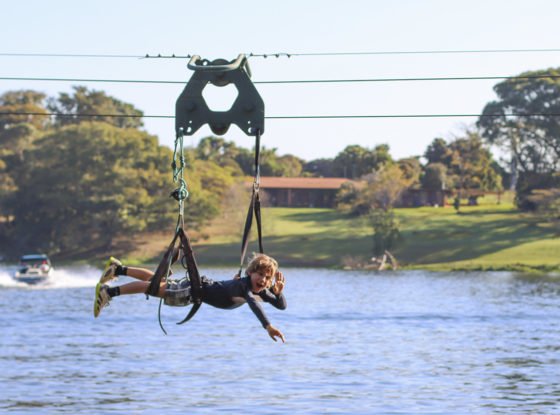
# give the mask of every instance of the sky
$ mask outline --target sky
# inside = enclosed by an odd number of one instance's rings
[[[55,97],[62,92],[72,92],[72,85],[83,85],[132,104],[146,115],[174,116],[176,101],[193,72],[187,68],[188,59],[139,59],[146,55],[197,55],[209,60],[220,58],[231,60],[241,54],[270,55],[287,53],[293,56],[249,57],[253,82],[272,81],[447,77],[514,76],[523,72],[560,66],[560,52],[361,54],[375,52],[526,50],[560,49],[560,3],[553,0],[471,0],[467,1],[425,0],[378,1],[374,0],[193,1],[185,0],[98,0],[89,2],[69,1],[2,0],[0,63],[0,77],[62,78],[109,80],[182,81],[174,84],[149,83],[69,82],[0,80],[0,93],[29,88]],[[501,80],[486,80],[328,83],[255,84],[265,104],[265,116],[461,114],[480,114],[486,104],[496,98],[492,88]],[[476,117],[423,118],[267,119],[261,145],[277,149],[278,155],[291,154],[306,160],[334,157],[347,146],[356,144],[371,149],[380,144],[388,144],[395,159],[422,155],[434,138],[454,139],[476,122]],[[145,118],[145,131],[158,136],[161,144],[172,147],[175,139],[174,118]],[[215,110],[224,110],[234,100],[235,88],[205,87],[206,102]],[[252,148],[254,140],[232,125],[223,138],[245,148]],[[207,126],[185,139],[187,145],[196,145],[200,139],[212,134]],[[46,56],[39,55],[126,55],[105,58]]]

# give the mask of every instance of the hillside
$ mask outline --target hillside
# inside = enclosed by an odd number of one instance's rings
[[[540,223],[534,215],[522,213],[515,209],[510,200],[502,200],[499,205],[494,198],[482,199],[479,206],[462,206],[460,215],[452,207],[436,208],[431,207],[396,209],[396,217],[400,223],[403,240],[393,251],[401,267],[413,269],[448,270],[508,270],[560,272],[560,238],[557,230],[551,224]],[[264,242],[265,251],[276,257],[283,266],[320,267],[341,267],[347,263],[366,262],[371,257],[372,243],[372,230],[367,219],[348,217],[333,209],[287,208],[267,208],[263,210]],[[195,247],[197,259],[201,266],[221,266],[236,267],[239,261],[243,212],[239,211],[216,220],[202,232],[190,231]],[[117,253],[130,261],[153,263],[159,261],[159,255],[170,241],[172,234],[171,230],[167,233],[143,235],[134,246],[121,244]],[[257,250],[256,245],[253,241],[249,247],[249,252]],[[101,259],[105,257],[104,253],[96,256]]]

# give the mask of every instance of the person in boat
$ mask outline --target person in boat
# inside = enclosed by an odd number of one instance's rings
[[[245,272],[245,277],[236,276],[231,280],[221,281],[214,281],[206,277],[202,277],[203,294],[202,301],[217,308],[228,309],[233,309],[247,303],[262,325],[275,342],[278,338],[285,342],[283,334],[270,323],[259,302],[264,301],[281,310],[286,309],[286,300],[282,292],[285,285],[285,278],[278,268],[278,264],[276,260],[264,254],[256,254],[250,261]],[[118,260],[111,256],[96,288],[94,307],[94,316],[98,317],[101,310],[116,296],[142,293],[146,293],[154,272],[148,269],[125,266]],[[164,300],[164,304],[171,306],[186,306],[192,303],[190,280],[186,277],[181,279],[174,279],[162,280],[158,294]],[[119,286],[110,287],[106,283],[116,279],[121,275],[132,277],[138,280]]]

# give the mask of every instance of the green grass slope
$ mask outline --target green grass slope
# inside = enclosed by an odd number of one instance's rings
[[[395,250],[395,255],[410,267],[428,269],[487,269],[536,270],[551,271],[560,269],[560,239],[552,227],[538,222],[535,217],[512,210],[506,210],[482,208],[462,208],[462,214],[457,214],[453,209],[421,208],[416,210],[408,209],[398,211],[398,217],[402,225],[404,243]]]
[[[489,270],[560,271],[560,239],[557,231],[549,224],[539,222],[535,216],[517,211],[509,200],[500,204],[483,199],[481,205],[472,207],[463,206],[459,215],[451,207],[439,208],[432,207],[395,209],[396,217],[399,222],[403,239],[393,251],[401,266],[407,268],[438,270]],[[275,257],[285,266],[340,267],[350,258],[362,263],[370,258],[373,246],[372,230],[367,219],[350,217],[331,209],[295,208],[265,208],[263,214],[265,252]],[[207,229],[208,239],[195,243],[198,262],[205,266],[234,266],[239,263],[242,220],[221,219]],[[257,244],[252,240],[248,252],[257,251]],[[253,240],[257,234],[254,225]]]

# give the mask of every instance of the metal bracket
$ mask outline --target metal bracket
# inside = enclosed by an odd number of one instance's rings
[[[176,120],[175,126],[177,134],[192,135],[202,126],[208,123],[213,133],[223,135],[227,132],[231,124],[236,124],[246,135],[255,136],[259,130],[261,135],[264,133],[264,103],[250,78],[250,71],[246,56],[241,54],[236,60],[230,61],[222,59],[217,59],[211,62],[203,59],[196,55],[192,57],[188,64],[188,68],[195,71],[176,103]],[[220,87],[233,83],[238,91],[238,95],[229,111],[211,111],[201,93],[208,83]]]

